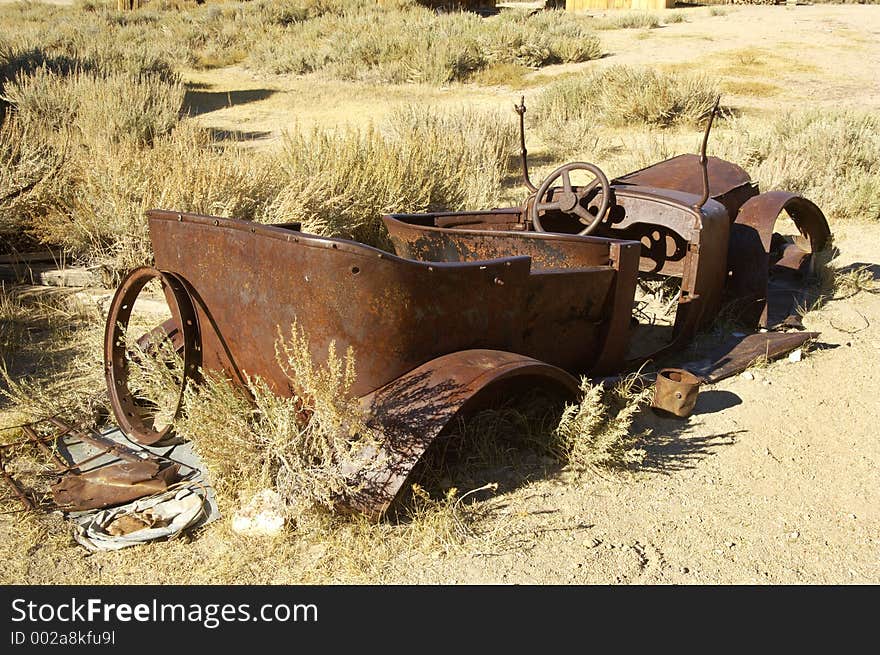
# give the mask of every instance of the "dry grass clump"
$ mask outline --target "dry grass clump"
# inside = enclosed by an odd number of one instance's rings
[[[654,29],[659,27],[661,23],[660,17],[655,14],[644,12],[612,12],[594,21],[596,29],[604,30],[623,29]],[[680,22],[680,20],[674,21],[672,22]]]
[[[168,133],[177,124],[184,99],[184,87],[179,81],[170,82],[158,76],[142,74],[135,76],[125,73],[98,73],[81,69],[60,74],[43,65],[31,74],[18,76],[4,85],[3,99],[11,105],[17,117],[24,125],[56,131],[70,129],[78,132],[78,136],[88,143],[96,143],[104,139],[116,142],[131,140],[139,144],[150,144],[157,138]]]
[[[597,125],[620,127],[643,125],[662,127],[682,125],[697,125],[708,116],[718,95],[718,85],[707,77],[663,73],[650,69],[638,69],[625,66],[614,66],[582,76],[571,77],[549,84],[539,97],[532,119],[534,124],[547,142],[582,143],[592,140]]]
[[[277,397],[263,381],[249,379],[247,395],[220,376],[208,373],[202,384],[188,386],[183,415],[175,424],[177,432],[192,441],[208,467],[212,481],[221,497],[227,502],[262,488],[273,487],[280,493],[293,516],[317,506],[331,509],[340,500],[357,491],[354,472],[375,464],[378,455],[364,455],[375,450],[377,436],[366,424],[366,417],[350,390],[355,380],[355,358],[351,349],[342,357],[337,355],[334,341],[329,346],[324,364],[312,360],[309,339],[295,323],[288,338],[279,337],[276,347],[277,359],[288,377],[296,395],[290,398]]]
[[[818,270],[818,284],[821,294],[815,304],[811,309],[820,307],[830,300],[839,300],[849,298],[864,292],[869,293],[880,293],[880,283],[870,265],[855,265],[839,268],[834,266],[829,262],[825,262]]]
[[[554,63],[584,61],[601,56],[600,43],[584,20],[559,12],[540,12],[534,16],[521,12],[506,12],[487,20],[468,12],[436,14],[428,9],[414,6],[392,11],[366,3],[358,9],[342,13],[329,12],[313,19],[270,28],[271,38],[261,38],[255,44],[248,60],[253,67],[269,72],[302,74],[317,71],[334,78],[391,83],[415,82],[441,84],[466,80],[476,72],[495,64],[514,63],[537,67]]]
[[[647,455],[646,451],[639,447],[641,436],[631,434],[632,419],[644,405],[651,393],[650,389],[636,390],[631,379],[621,382],[609,389],[591,383],[585,377],[581,383],[582,396],[579,403],[567,405],[554,434],[555,441],[554,448],[562,460],[576,470],[603,468],[626,468],[641,464]]]
[[[837,298],[844,298],[851,297],[861,292],[876,293],[880,290],[880,284],[869,266],[866,265],[857,267],[845,272],[839,270],[834,278],[834,293]]]
[[[63,193],[63,187],[58,174],[64,162],[65,155],[35,136],[33,129],[23,128],[15,121],[8,120],[0,124],[0,236],[11,239],[22,235],[36,217],[56,211],[58,199]]]
[[[103,319],[96,307],[77,301],[69,291],[61,289],[30,291],[15,287],[0,286],[0,409],[14,408],[17,422],[30,422],[61,414],[71,420],[93,421],[106,409],[102,365]],[[1,421],[0,431],[10,423]]]
[[[512,122],[497,114],[461,110],[443,113],[412,107],[399,110],[389,120],[386,134],[374,127],[363,131],[350,130],[331,134],[316,129],[310,133],[294,132],[285,135],[281,160],[286,184],[266,214],[275,222],[302,221],[304,231],[322,235],[346,237],[379,246],[385,243],[386,233],[379,217],[386,211],[422,211],[444,208],[452,210],[489,206],[498,198],[502,179],[510,169],[516,139]]]
[[[34,222],[33,232],[46,242],[59,244],[81,261],[104,271],[108,284],[114,284],[127,270],[150,261],[153,256],[144,211],[157,207],[247,219],[254,218],[274,197],[278,187],[277,169],[272,156],[214,146],[207,132],[188,121],[182,121],[171,133],[157,138],[150,147],[127,141],[117,144],[97,143],[71,163],[71,184],[68,212],[41,217]]]
[[[741,120],[731,125],[731,130],[713,139],[718,156],[727,158],[744,167],[760,183],[762,190],[785,189],[800,193],[814,201],[831,220],[880,221],[880,118],[874,114],[850,111],[809,110],[787,114],[774,120],[757,123]]]

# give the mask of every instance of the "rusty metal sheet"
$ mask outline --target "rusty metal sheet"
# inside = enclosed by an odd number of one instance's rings
[[[152,211],[149,216],[157,270],[170,271],[184,281],[197,311],[204,367],[226,371],[234,380],[255,374],[267,380],[277,394],[290,395],[290,383],[275,358],[275,341],[296,321],[308,335],[315,361],[323,361],[332,340],[341,351],[353,346],[359,374],[352,393],[361,397],[437,356],[468,349],[491,348],[532,356],[535,330],[542,330],[548,340],[557,341],[545,323],[575,319],[584,325],[581,342],[571,352],[571,362],[561,350],[556,362],[573,370],[598,356],[602,344],[595,335],[605,327],[601,309],[619,281],[609,264],[591,269],[564,271],[555,283],[533,270],[531,257],[515,256],[479,261],[455,263],[410,261],[353,241],[323,238],[266,225],[173,212]],[[550,317],[536,324],[533,306],[542,287],[561,287],[565,276],[580,293],[567,292],[561,299],[556,318]]]
[[[576,373],[600,373],[623,367],[628,342],[629,326],[641,246],[637,242],[584,236],[500,230],[467,229],[459,226],[493,224],[498,211],[463,214],[385,215],[383,219],[397,253],[408,258],[426,261],[469,262],[524,254],[531,258],[533,275],[527,299],[527,314],[523,348],[516,350]]]
[[[792,333],[776,332],[767,332],[748,335],[737,342],[730,348],[721,347],[714,360],[703,376],[707,382],[714,383],[743,371],[757,361],[765,358],[769,361],[776,359],[818,337],[820,333],[812,332],[796,332]]]
[[[51,487],[56,506],[66,511],[102,508],[122,504],[140,498],[165,491],[174,482],[179,478],[179,466],[175,464],[162,468],[156,461],[142,460],[137,462],[124,462],[100,467],[91,471],[77,474],[73,473],[66,474],[55,484]]]
[[[478,409],[492,402],[494,396],[506,397],[516,389],[535,392],[540,388],[551,392],[563,399],[573,399],[578,391],[578,380],[561,369],[522,355],[490,350],[470,350],[449,354],[426,363],[362,399],[362,404],[370,410],[373,424],[381,430],[384,438],[380,455],[375,466],[351,474],[361,488],[355,496],[344,500],[346,507],[376,517],[386,511],[426,450],[444,428],[456,415]],[[372,459],[375,453],[365,453],[365,459]]]

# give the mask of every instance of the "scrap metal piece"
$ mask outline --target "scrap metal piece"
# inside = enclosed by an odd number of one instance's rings
[[[682,418],[687,418],[691,413],[697,401],[701,379],[687,370],[679,368],[664,368],[657,372],[652,407],[666,413]]]
[[[69,468],[69,463],[62,459],[54,449],[48,447],[43,439],[29,426],[25,425],[22,430],[30,442],[34,444],[50,459],[54,462],[57,470],[65,470]],[[54,435],[53,440],[54,441],[62,435]]]
[[[132,463],[138,463],[149,457],[149,454],[143,451],[139,452],[120,444],[93,430],[82,430],[69,426],[59,419],[53,417],[47,420],[63,431],[62,434],[69,434],[79,440],[90,444],[106,453],[111,453],[118,458],[124,461]]]
[[[764,359],[771,361],[776,359],[818,337],[820,333],[814,332],[796,332],[792,333],[772,332],[750,334],[743,338],[721,355],[717,356],[703,377],[709,383],[714,383],[743,371],[756,362]]]
[[[118,505],[167,490],[179,477],[179,468],[176,463],[162,468],[159,463],[147,459],[137,462],[123,462],[105,466],[80,474],[70,473],[64,474],[51,488],[56,505],[66,511],[95,509]]]
[[[703,194],[703,175],[699,155],[691,154],[682,154],[614,179],[612,185],[631,185],[674,190],[698,196]],[[709,185],[710,198],[722,204],[731,218],[735,217],[741,205],[752,197],[758,195],[757,185],[753,183],[748,173],[738,165],[713,156],[706,156],[706,168]]]
[[[711,191],[709,184],[708,170],[707,147],[709,137],[712,125],[720,103],[721,96],[719,95],[716,99],[708,119],[702,140],[699,158],[701,168],[703,185],[703,192],[701,198],[693,207],[698,210],[701,209],[709,198]]]
[[[528,155],[526,147],[524,120],[524,116],[526,112],[525,100],[523,95],[519,105],[515,105],[514,109],[519,116],[519,126],[521,153],[522,174],[523,182],[527,189],[533,193],[537,191],[537,188],[530,179],[528,168]]]

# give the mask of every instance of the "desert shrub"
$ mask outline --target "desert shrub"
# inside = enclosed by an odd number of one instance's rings
[[[666,127],[677,125],[696,125],[708,116],[718,95],[717,83],[703,76],[665,74],[649,69],[637,69],[624,66],[614,66],[580,76],[561,79],[548,85],[539,97],[531,120],[548,141],[555,140],[579,143],[589,138],[597,125],[624,127],[639,125]]]
[[[769,122],[737,121],[730,130],[719,134],[713,142],[718,154],[744,166],[760,184],[763,190],[784,189],[801,193],[819,205],[830,219],[880,221],[880,119],[874,114],[851,111],[833,111],[816,109],[787,114]]]
[[[524,12],[502,12],[488,32],[488,37],[483,41],[488,61],[493,64],[515,62],[534,67],[557,63],[586,61],[598,58],[602,53],[599,39],[592,31],[588,22],[560,11],[546,11],[531,15]]]
[[[59,209],[59,201],[64,195],[63,175],[59,174],[64,163],[65,153],[58,153],[52,146],[45,143],[30,130],[22,128],[17,121],[8,120],[0,124],[0,235],[7,239],[23,233],[29,228],[35,218],[55,212]]]
[[[212,480],[223,500],[229,501],[261,488],[273,488],[280,493],[293,514],[314,506],[332,509],[337,501],[357,491],[356,471],[374,464],[378,455],[365,456],[365,449],[375,450],[378,437],[366,423],[366,416],[350,390],[356,378],[355,355],[351,349],[339,357],[332,341],[322,362],[313,360],[308,337],[295,323],[288,336],[280,334],[276,344],[277,359],[296,393],[290,398],[279,397],[261,380],[249,380],[246,393],[218,375],[209,372],[202,384],[188,386],[183,414],[175,423],[177,432],[192,440],[212,475]]]
[[[95,307],[76,300],[69,290],[56,289],[36,291],[18,286],[0,284],[0,403],[5,419],[0,426],[12,424],[5,410],[12,410],[17,418],[16,423],[44,420],[50,416],[61,415],[68,420],[93,423],[101,412],[106,416],[107,404],[102,372],[104,318]]]
[[[329,134],[316,129],[312,133],[294,132],[285,136],[282,159],[286,183],[268,214],[276,222],[300,220],[305,231],[328,236],[342,236],[381,246],[385,243],[385,230],[379,217],[386,211],[419,211],[490,206],[500,190],[500,180],[508,170],[515,141],[512,123],[492,114],[468,111],[436,113],[413,107],[399,111],[391,117],[387,134],[375,128]]]
[[[82,71],[60,74],[42,66],[31,75],[21,75],[5,85],[3,97],[13,108],[18,117],[24,124],[58,130],[70,128],[78,132],[85,141],[94,142],[104,138],[114,142],[130,140],[147,145],[159,136],[166,134],[177,124],[184,97],[184,88],[180,82],[169,83],[156,76],[148,75],[131,76],[125,73],[104,74]]]
[[[168,208],[247,219],[253,218],[278,191],[276,168],[272,157],[232,148],[215,148],[208,133],[189,121],[184,121],[172,132],[156,139],[151,146],[146,147],[130,142],[96,144],[77,155],[71,163],[72,189],[69,209],[64,215],[44,217],[34,223],[34,231],[45,241],[61,245],[82,262],[102,269],[111,285],[130,268],[150,262],[152,254],[144,211],[153,208]]]
[[[584,377],[581,383],[581,397],[578,403],[567,405],[554,434],[554,448],[559,458],[575,469],[610,468],[623,468],[643,463],[647,452],[640,447],[641,435],[633,435],[631,431],[633,418],[644,405],[650,395],[650,389],[637,390],[633,385],[634,379],[629,379],[607,389],[600,384],[593,385]]]
[[[375,6],[366,5],[358,10],[344,13],[326,13],[315,19],[272,27],[271,36],[255,43],[248,62],[254,67],[268,72],[301,74],[318,71],[335,78],[393,83],[414,82],[441,84],[465,80],[475,72],[494,64],[514,62],[536,67],[553,63],[590,60],[601,55],[599,42],[584,20],[558,12],[541,12],[533,17],[521,12],[505,12],[489,20],[469,13],[436,14],[419,6],[399,11],[388,11]]]
[[[645,12],[630,12],[624,13],[616,12],[612,12],[594,22],[596,29],[653,29],[660,26],[660,19],[657,15]]]

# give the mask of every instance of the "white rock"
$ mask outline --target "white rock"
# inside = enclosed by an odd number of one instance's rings
[[[272,489],[264,489],[254,495],[250,501],[233,515],[232,522],[232,528],[235,532],[251,536],[271,536],[276,535],[283,529],[285,521],[284,514],[284,504],[279,494]]]
[[[788,358],[789,362],[796,363],[801,361],[803,356],[802,349],[799,348],[789,353]]]
[[[754,374],[748,371],[743,371],[740,375],[743,379],[750,380],[754,380]]]

